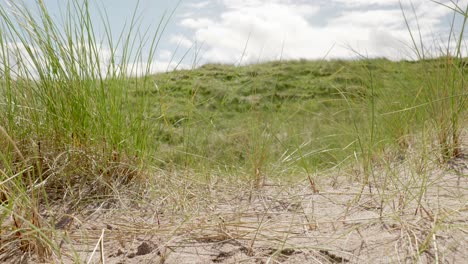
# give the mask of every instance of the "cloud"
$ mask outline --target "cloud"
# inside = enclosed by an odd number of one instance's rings
[[[401,18],[402,18],[402,13],[398,10],[391,9],[389,10],[378,10],[350,11],[341,13],[338,17],[331,19],[327,25],[337,27],[347,26],[351,25],[355,27],[385,27],[391,29],[400,28],[403,26]]]
[[[348,8],[352,8],[375,7],[392,7],[399,6],[401,1],[402,7],[411,7],[411,5],[418,6],[422,6],[426,3],[426,6],[432,6],[431,1],[425,0],[333,0],[333,2]],[[467,0],[460,0],[456,1],[450,0],[438,0],[437,2],[444,5],[453,6],[453,4],[458,2],[458,4],[462,6],[466,6]]]
[[[91,59],[87,58],[86,61],[78,61],[77,56],[73,61],[76,70],[80,70],[87,74],[99,74],[105,78],[108,74],[109,69],[117,74],[123,74],[133,76],[142,76],[147,73],[154,74],[154,73],[170,71],[177,69],[190,69],[191,65],[180,63],[177,61],[171,61],[172,56],[172,52],[168,50],[161,50],[158,55],[158,60],[150,63],[144,62],[129,62],[124,65],[118,63],[111,68],[111,60],[113,53],[117,60],[122,55],[117,51],[113,52],[106,46],[97,47],[97,52],[86,51],[88,55],[96,54],[98,56]],[[55,75],[47,70],[51,62],[40,48],[31,45],[27,46],[20,42],[9,42],[4,45],[6,53],[0,53],[0,75],[5,75],[5,65],[10,71],[10,73],[13,78],[23,77],[24,78],[38,79],[40,70],[46,73],[51,79]],[[67,72],[71,67],[70,62],[66,62],[63,58],[59,61],[60,66]],[[76,45],[74,47],[75,55],[77,51],[82,52],[89,47],[80,47]],[[97,61],[99,61],[99,68],[91,65],[97,66]],[[95,72],[88,72],[91,70],[95,70]],[[32,57],[29,52],[33,53]]]
[[[158,61],[149,63],[143,62],[136,62],[127,64],[125,68],[120,71],[128,76],[132,76],[139,77],[143,76],[147,74],[152,74],[164,72],[169,72],[175,70],[186,69],[190,69],[191,67],[189,64],[181,63],[173,61],[172,62],[168,61]]]
[[[308,28],[308,23],[305,16],[318,12],[319,8],[315,6],[308,6],[305,8],[301,5],[286,5],[275,3],[269,3],[261,4],[262,1],[250,0],[252,1],[229,1],[226,10],[222,13],[217,21],[202,18],[182,21],[181,25],[190,28],[194,30],[194,40],[200,43],[204,43],[207,48],[204,57],[208,60],[230,63],[242,60],[249,62],[264,58],[271,59],[275,59],[281,55],[282,45],[286,39],[291,37],[296,38]]]
[[[4,75],[6,66],[14,78],[23,77],[35,79],[39,78],[41,72],[47,74],[51,77],[63,70],[63,74],[69,74],[71,68],[74,67],[74,70],[80,71],[84,74],[99,74],[106,76],[110,66],[113,52],[107,46],[95,46],[96,50],[90,51],[88,46],[77,45],[73,46],[73,52],[71,52],[67,46],[63,46],[60,51],[56,50],[54,54],[47,55],[48,53],[44,51],[43,47],[41,48],[34,44],[25,45],[23,42],[8,42],[3,45],[5,52],[0,53],[0,73]],[[87,56],[80,56],[77,54],[83,54],[84,51]],[[88,72],[95,69],[95,73]],[[58,65],[53,64],[58,60]],[[63,54],[69,55],[63,58]],[[73,55],[75,57],[69,57]]]
[[[9,42],[1,45],[5,52],[0,52],[0,75],[4,75],[8,70],[14,79],[15,77],[27,75],[37,79],[38,74],[35,69],[34,62],[29,54],[30,51],[33,54],[37,54],[38,61],[36,62],[43,66],[46,62],[40,58],[44,58],[41,51],[33,46],[26,46],[20,42]]]
[[[311,15],[315,14],[319,9],[319,5],[315,4],[315,5],[310,4],[310,1],[300,0],[223,0],[223,5],[224,3],[225,8],[235,10],[248,10],[249,8],[253,8],[257,9],[272,7],[272,6],[281,7],[286,7],[290,9],[294,10],[295,13],[303,15]]]
[[[171,59],[172,55],[173,57],[173,52],[169,50],[163,49],[165,50],[161,50],[158,54],[158,58],[162,60],[167,60]]]
[[[399,0],[334,0],[335,3],[348,7],[354,7],[354,8],[358,7],[360,8],[364,6],[392,6],[399,3]]]
[[[411,40],[405,20],[398,0],[327,0],[328,6],[324,1],[288,0],[220,0],[224,7],[217,16],[192,16],[181,21],[180,25],[192,32],[192,41],[204,44],[203,58],[207,62],[238,63],[249,63],[266,60],[307,58],[312,59],[323,58],[327,53],[329,58],[348,58],[358,56],[357,52],[372,57],[387,57],[391,59],[400,59],[405,58],[412,53],[409,47]],[[450,8],[424,0],[413,0],[413,7],[409,1],[401,1],[408,25],[418,39],[420,35],[428,46],[434,44],[434,39],[445,39],[447,33],[448,17],[453,12]],[[462,7],[468,0],[464,0],[458,3]],[[453,7],[449,0],[442,2]]]
[[[200,9],[205,8],[211,4],[212,4],[212,1],[201,1],[203,2],[193,3],[188,3],[186,6],[190,9]]]
[[[185,18],[187,19],[183,19],[180,23],[182,26],[194,29],[205,27],[212,25],[215,22],[211,20],[206,18],[192,19],[194,18]]]
[[[179,34],[175,35],[171,35],[169,39],[169,42],[173,44],[177,45],[183,48],[190,48],[193,46],[193,42],[189,39],[183,35]]]

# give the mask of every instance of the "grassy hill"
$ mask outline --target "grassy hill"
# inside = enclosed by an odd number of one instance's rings
[[[249,168],[254,164],[262,163],[266,170],[284,167],[306,166],[311,169],[331,167],[350,159],[354,160],[356,155],[369,155],[369,151],[379,156],[383,151],[405,152],[411,143],[413,137],[439,122],[433,114],[440,108],[449,107],[447,102],[426,103],[434,97],[443,96],[448,80],[444,73],[449,66],[442,58],[437,60],[414,62],[394,62],[384,59],[376,59],[356,61],[297,61],[275,62],[239,67],[224,65],[206,65],[191,71],[180,71],[156,75],[150,79],[157,85],[144,92],[132,91],[132,97],[145,97],[151,106],[151,117],[154,121],[155,131],[154,146],[158,146],[158,158],[162,165],[217,167]],[[457,100],[463,105],[466,101],[461,94],[464,90],[459,87]],[[463,118],[462,109],[458,117]]]

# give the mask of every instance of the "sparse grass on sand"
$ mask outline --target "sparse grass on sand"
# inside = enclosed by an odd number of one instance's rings
[[[0,9],[0,262],[13,263],[464,263],[468,256],[467,163],[466,59],[462,57],[464,22],[457,38],[458,48],[434,54],[423,53],[413,38],[416,60],[395,62],[384,59],[313,61],[279,61],[239,67],[227,65],[208,64],[196,69],[131,78],[132,65],[150,63],[167,20],[163,19],[153,33],[137,28],[137,12],[126,28],[115,37],[103,11],[105,40],[96,38],[88,1],[71,1],[60,24],[53,21],[42,1],[37,1],[38,13],[31,13],[17,4]],[[151,52],[147,61],[141,61],[144,39]],[[455,6],[454,15],[466,20],[468,12]],[[110,46],[111,59],[103,60],[100,50]]]

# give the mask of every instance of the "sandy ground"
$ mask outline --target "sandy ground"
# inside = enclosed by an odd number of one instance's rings
[[[126,195],[121,195],[119,199],[94,205],[77,212],[57,214],[55,239],[60,243],[62,255],[53,257],[55,263],[100,263],[102,257],[106,263],[338,263],[465,263],[468,258],[468,167],[466,159],[458,159],[445,169],[426,169],[424,175],[408,172],[404,168],[388,170],[399,175],[386,175],[374,173],[375,182],[370,188],[351,181],[349,176],[322,177],[317,182],[320,193],[315,193],[307,180],[295,185],[267,185],[257,190],[233,184],[228,187],[222,184],[185,186],[184,193],[164,197],[152,192],[145,193],[140,199],[125,199]],[[12,263],[35,263],[34,257],[14,256],[5,257],[0,255],[4,261]],[[177,203],[170,199],[180,199]]]

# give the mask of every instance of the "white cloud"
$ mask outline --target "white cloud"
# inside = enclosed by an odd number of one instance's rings
[[[205,27],[209,26],[215,22],[211,20],[206,18],[195,19],[191,18],[185,18],[187,19],[183,19],[180,23],[181,25],[189,28],[196,29],[201,27]]]
[[[77,45],[73,46],[73,52],[70,52],[68,47],[63,46],[61,51],[56,50],[56,54],[51,56],[57,56],[53,58],[47,56],[45,51],[34,44],[26,45],[21,42],[9,42],[4,44],[5,53],[0,53],[0,73],[4,73],[6,65],[14,78],[21,76],[22,77],[36,79],[40,77],[40,72],[47,74],[51,77],[54,77],[53,69],[52,65],[56,58],[59,58],[57,72],[61,68],[65,74],[69,74],[68,70],[73,66],[75,70],[80,71],[84,74],[100,74],[105,77],[111,62],[112,52],[110,48],[103,46],[96,46],[96,50],[90,51],[88,46]],[[81,54],[86,51],[86,56],[79,56],[76,54]],[[62,52],[69,55],[68,57],[63,57]],[[96,70],[96,72],[88,72],[91,70]],[[69,57],[73,53],[74,57]],[[101,72],[98,72],[98,67]]]
[[[430,6],[435,3],[430,0],[332,0],[336,3],[344,6],[353,8],[372,7],[390,7],[399,6],[400,2],[405,7],[411,7],[412,3],[415,6],[421,6],[425,4]],[[467,0],[437,0],[437,2],[443,4],[451,6],[455,3],[462,6],[466,6]]]
[[[331,19],[331,21],[327,24],[334,27],[340,27],[348,25],[352,25],[356,27],[384,27],[392,29],[396,27],[401,28],[402,24],[402,15],[401,11],[392,9],[390,10],[374,10],[354,11],[344,12],[338,17]]]
[[[335,0],[334,2],[339,3],[337,4],[343,5],[348,7],[352,7],[373,6],[392,6],[399,3],[399,0]]]
[[[158,54],[158,58],[162,60],[170,60],[173,55],[173,52],[169,50],[164,49],[164,50],[159,51]]]
[[[190,48],[193,46],[193,42],[189,39],[183,35],[179,34],[175,35],[170,36],[169,41],[171,43],[179,46],[183,48]]]
[[[44,71],[50,62],[44,55],[42,50],[34,46],[25,46],[19,42],[10,42],[5,44],[6,52],[6,59],[0,52],[0,74],[4,74],[6,65],[8,67],[13,78],[24,77],[35,79],[39,79],[39,72],[37,67],[33,62],[32,58],[27,51],[31,50],[35,59],[39,64],[40,70]],[[171,71],[175,69],[190,69],[190,65],[171,60],[173,53],[168,50],[161,50],[158,54],[158,60],[150,63],[144,62],[129,62],[124,66],[120,64],[116,64],[114,69],[116,74],[124,74],[132,76],[141,76],[147,73],[153,74],[159,72]],[[100,72],[95,72],[92,74],[101,74],[101,76],[106,77],[110,66],[110,62],[112,55],[111,51],[108,47],[100,46],[97,51],[98,58],[93,58],[94,63],[99,59]],[[75,67],[79,70],[88,71],[93,69],[97,70],[84,61],[79,62],[75,61]],[[66,70],[72,65],[62,59],[60,62],[61,66]],[[116,58],[120,57],[119,52],[116,50]],[[79,50],[78,45],[73,48]],[[87,64],[83,67],[79,64]],[[88,48],[84,47],[81,51]],[[53,78],[53,75],[48,76]]]
[[[204,59],[210,62],[239,63],[240,61],[248,63],[264,60],[305,58],[312,59],[322,58],[333,47],[328,57],[353,57],[358,52],[373,57],[384,56],[393,59],[400,59],[412,53],[408,46],[411,42],[398,0],[332,0],[327,2],[329,6],[334,6],[333,10],[323,14],[327,10],[323,1],[289,0],[220,0],[225,7],[218,17],[192,16],[181,21],[180,25],[192,31],[194,42],[203,43],[205,48]],[[417,37],[421,36],[429,45],[434,44],[434,39],[444,39],[443,34],[447,34],[447,24],[442,23],[453,11],[446,7],[424,0],[413,0],[413,7],[409,1],[402,1],[408,24]],[[466,6],[467,0],[463,0],[459,6]],[[443,2],[452,6],[449,0]]]
[[[43,56],[41,51],[33,46],[26,46],[20,42],[8,42],[3,45],[5,53],[3,52],[0,53],[0,74],[4,75],[7,68],[14,79],[19,76],[23,76],[28,75],[33,78],[37,78],[38,75],[35,69],[34,63],[29,53],[36,54],[38,59],[38,63],[43,65],[46,62],[40,59],[44,57]]]
[[[275,6],[286,7],[289,9],[293,9],[297,14],[306,15],[312,15],[316,13],[319,9],[319,5],[315,4],[311,4],[310,1],[302,0],[242,0],[223,0],[224,6],[228,9],[240,10],[244,9],[255,8],[268,8],[268,6]]]
[[[193,9],[199,9],[204,8],[210,5],[211,3],[212,5],[212,1],[201,1],[203,2],[193,3],[188,3],[187,6],[188,8]]]
[[[167,72],[172,71],[176,69],[180,70],[181,69],[190,69],[191,67],[190,65],[182,63],[165,61],[158,61],[149,63],[144,62],[140,62],[130,63],[126,66],[125,70],[123,70],[126,75],[131,76],[135,76],[139,77],[148,74],[153,74],[163,72]]]
[[[318,11],[318,7],[310,6],[307,9],[297,5],[286,5],[275,3],[261,4],[262,1],[251,0],[249,1],[229,1],[228,9],[220,15],[220,20],[216,21],[211,21],[200,19],[206,23],[182,23],[182,24],[195,30],[194,38],[197,42],[204,43],[208,48],[204,56],[207,60],[231,63],[239,61],[242,57],[243,61],[250,62],[262,59],[274,59],[280,57],[283,42],[291,37],[295,38],[302,34],[308,27],[308,22],[304,17]],[[242,52],[246,50],[245,54]]]

